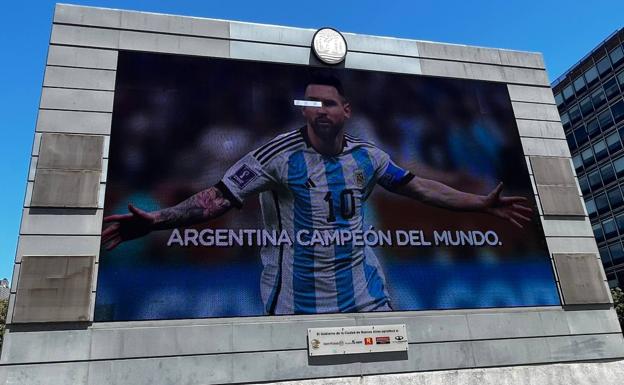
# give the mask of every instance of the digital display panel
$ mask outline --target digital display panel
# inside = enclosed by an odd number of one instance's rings
[[[439,78],[369,71],[123,51],[119,53],[105,199],[102,247],[99,262],[95,320],[108,321],[419,310],[560,305],[559,297],[506,85],[474,80]]]

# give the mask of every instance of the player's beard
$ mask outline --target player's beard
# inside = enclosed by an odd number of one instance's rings
[[[328,142],[333,142],[339,134],[340,134],[344,124],[342,123],[334,123],[326,118],[316,118],[312,123],[312,128],[316,136],[322,140]]]

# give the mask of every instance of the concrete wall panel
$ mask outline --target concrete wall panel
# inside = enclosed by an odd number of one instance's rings
[[[310,60],[310,48],[276,45],[237,41],[230,41],[230,58],[235,59],[266,61],[275,61],[283,63],[308,65]]]
[[[91,344],[91,333],[86,330],[59,330],[55,331],[49,331],[11,332],[7,334],[7,338],[3,342],[3,347],[1,363],[29,363],[42,362],[75,361],[83,360],[88,357]]]
[[[224,40],[207,38],[142,32],[130,31],[121,31],[120,36],[119,45],[120,49],[142,51],[169,53],[228,58],[230,41]]]
[[[528,52],[522,52],[509,50],[499,49],[500,56],[502,65],[525,67],[543,69],[545,68],[543,57],[542,53]]]
[[[593,237],[593,233],[591,228],[591,224],[587,218],[578,218],[574,220],[566,220],[543,218],[542,216],[541,220],[545,235],[553,237]]]
[[[512,102],[514,113],[517,119],[528,119],[549,121],[560,122],[559,114],[556,106],[548,104],[543,104],[520,102]]]
[[[98,69],[113,70],[117,69],[117,62],[118,52],[114,50],[86,48],[54,45],[50,45],[48,53],[47,65],[88,68]]]
[[[538,185],[537,187],[540,198],[542,209],[545,215],[581,216],[585,216],[586,214],[576,186],[554,186]]]
[[[102,227],[102,210],[92,210],[87,211],[83,210],[67,209],[62,210],[54,209],[37,209],[25,208],[23,212],[20,230],[20,234],[27,235],[100,235]]]
[[[55,24],[52,28],[50,43],[55,44],[87,47],[115,49],[119,48],[119,42],[120,32],[119,30],[99,28],[84,27],[69,25],[63,25]]]
[[[426,75],[446,77],[465,78],[519,84],[542,86],[548,86],[549,84],[545,71],[523,68],[502,67],[494,65],[471,63],[448,61],[429,59],[421,59],[422,74]]]
[[[499,50],[490,48],[476,47],[461,45],[446,44],[431,42],[419,41],[417,44],[419,56],[423,58],[438,59],[451,61],[470,62],[483,63],[501,65]]]
[[[48,132],[67,133],[86,134],[109,135],[111,130],[112,113],[87,112],[55,110],[47,110],[43,109],[39,111],[36,129],[37,132]]]
[[[558,253],[593,253],[598,254],[598,250],[594,237],[546,237],[548,248],[551,254]]]
[[[41,169],[37,169],[30,206],[35,207],[98,208],[98,192],[100,185],[100,171],[88,171]]]
[[[377,55],[359,52],[349,52],[345,60],[345,68],[373,70],[387,72],[414,74],[421,74],[420,59],[416,58]]]
[[[571,186],[576,186],[576,181],[572,172],[572,168],[570,163],[569,158],[541,157],[530,157],[532,166],[533,174],[537,185],[548,185]]]
[[[555,105],[555,102],[552,90],[550,87],[533,87],[517,85],[512,85],[508,85],[508,89],[511,101],[521,102],[540,103]]]
[[[44,88],[42,94],[40,108],[49,109],[71,110],[101,112],[112,112],[114,93],[110,91],[82,90],[74,89],[50,88]]]
[[[84,256],[26,256],[22,258],[12,323],[33,322],[41,322],[88,321],[91,317],[89,310],[91,297],[90,292],[91,282],[93,278],[93,264],[96,257]]]
[[[553,253],[553,257],[556,267],[564,300],[567,305],[594,304],[602,304],[611,302],[607,293],[607,289],[600,271],[602,267],[595,254],[578,254],[579,251],[573,254]]]
[[[57,133],[44,133],[42,137],[37,164],[38,169],[79,170],[85,170],[102,171],[102,157],[104,138],[103,136]]]
[[[276,44],[300,46],[306,48],[310,47],[315,30],[311,29],[294,28],[288,27],[260,24],[230,21],[230,39],[237,40],[270,43]]]
[[[159,14],[139,12],[121,11],[121,28],[125,29],[143,31],[151,31],[161,33],[165,33],[222,38],[226,39],[229,38],[229,22],[220,20]]]
[[[105,70],[65,67],[51,66],[47,65],[43,85],[49,87],[78,88],[83,89],[106,90],[114,91],[115,87],[115,71]]]
[[[23,256],[34,255],[99,255],[100,243],[100,236],[72,236],[50,235],[46,236],[42,235],[22,235],[19,239],[17,247],[16,258],[16,262],[21,262]]]
[[[345,33],[344,35],[349,52],[362,52],[378,54],[393,55],[415,57],[419,56],[418,42],[412,40],[375,36],[362,35],[349,33]]]
[[[525,138],[521,137],[521,141],[524,152],[525,155],[532,156],[541,156],[564,157],[570,157],[570,151],[566,141],[564,140],[555,139]]]
[[[561,123],[545,121],[527,120],[520,119],[516,121],[519,133],[521,137],[545,138],[556,139],[565,139],[565,134]]]
[[[90,25],[116,28],[120,28],[121,17],[121,13],[119,10],[103,8],[87,7],[61,4],[57,4],[55,9],[54,18],[55,23]]]

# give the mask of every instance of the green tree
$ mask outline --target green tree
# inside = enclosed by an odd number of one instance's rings
[[[624,330],[624,292],[621,288],[617,287],[610,290],[613,298],[615,308],[621,328]]]
[[[6,299],[0,300],[0,350],[1,352],[5,329],[5,325],[6,321],[8,306],[8,298]]]

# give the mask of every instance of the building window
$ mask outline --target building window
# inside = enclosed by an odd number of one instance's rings
[[[575,79],[573,83],[574,87],[575,91],[576,89],[577,94],[581,92],[585,89],[586,86],[584,78],[581,76],[579,76],[579,77]]]
[[[621,193],[619,186],[616,187],[607,191],[607,193],[611,207],[614,208],[621,206],[624,200]]]
[[[603,263],[603,264],[608,263],[610,264],[611,262],[609,253],[607,247],[603,247],[599,249],[600,256]]]
[[[605,185],[610,183],[614,181],[616,178],[613,168],[613,167],[610,162],[600,168],[600,173],[602,177],[603,182]]]
[[[593,112],[593,106],[591,100],[589,96],[585,98],[579,103],[583,116],[586,117],[592,112]]]
[[[595,161],[591,147],[589,147],[581,152],[581,156],[583,160],[583,164],[587,167],[594,163]]]
[[[582,159],[580,154],[577,154],[572,157],[572,158],[575,169],[578,171],[582,170],[583,166],[583,164]],[[623,159],[623,168],[624,166],[624,157]]]
[[[611,51],[609,55],[612,63],[613,63],[614,67],[621,61],[624,59],[624,53],[621,46],[618,46],[618,47]]]
[[[559,93],[554,96],[557,106],[560,107],[563,103],[564,101],[562,96],[561,93]]]
[[[624,233],[624,214],[620,214],[615,218],[616,220],[617,225],[618,229],[621,233]]]
[[[600,132],[600,127],[598,122],[597,119],[593,119],[587,123],[587,131],[590,136],[592,136],[596,133]]]
[[[624,89],[624,70],[623,70],[616,76],[621,87]]]
[[[566,134],[566,140],[570,149],[574,151],[577,147],[576,142],[572,133],[568,133],[570,134]]]
[[[609,110],[608,108],[598,115],[598,119],[601,129],[604,131],[611,127],[614,123],[611,115],[610,108]]]
[[[593,150],[597,161],[599,161],[603,159],[608,156],[607,148],[606,143],[604,140],[600,140],[593,145]]]
[[[624,100],[620,100],[611,107],[611,111],[616,122],[619,122],[624,119]]]
[[[564,99],[567,101],[574,96],[572,85],[568,85],[568,86],[564,88],[562,94],[563,92]]]
[[[581,120],[581,114],[578,105],[576,105],[569,109],[569,115],[570,119],[573,124]]]
[[[611,257],[613,264],[617,264],[623,261],[624,259],[624,249],[623,251],[622,246],[619,242],[617,243],[609,246],[609,250],[611,255]]]
[[[615,78],[611,78],[603,84],[606,96],[610,99],[611,98],[619,94],[619,89]]]
[[[599,61],[598,62],[596,66],[597,66],[598,71],[601,76],[611,70],[611,67],[608,56],[606,56]]]
[[[594,190],[598,188],[602,187],[602,181],[599,170],[594,170],[594,171],[590,173],[587,175],[590,187]]]
[[[586,176],[582,176],[584,177],[579,177],[579,185],[583,194],[587,194],[591,192],[588,180]]]
[[[604,235],[603,230],[600,224],[599,223],[594,225],[593,224],[592,228],[594,235],[595,238],[597,242],[603,242],[605,239]]]
[[[621,157],[612,162],[617,176],[620,177],[624,175],[624,157]]]
[[[586,131],[584,126],[582,126],[574,130],[574,136],[578,145],[578,146],[582,146],[584,144],[588,141],[588,135]]]
[[[607,239],[612,237],[617,236],[617,230],[616,225],[614,219],[610,218],[602,222],[603,230],[604,230],[604,234]]]
[[[593,104],[596,109],[598,108],[606,102],[606,97],[603,91],[600,87],[599,89],[592,93],[592,96],[591,94]]]
[[[618,151],[622,148],[622,145],[620,140],[619,133],[615,132],[608,136],[607,136],[606,140],[609,151],[612,154]]]
[[[592,217],[597,215],[595,202],[594,201],[593,199],[590,199],[585,201],[586,208],[589,216]]]
[[[584,74],[587,84],[590,84],[597,80],[598,76],[598,72],[595,66],[592,66],[591,68],[587,70]]]
[[[605,193],[602,193],[596,196],[595,195],[594,201],[596,205],[596,211],[600,214],[602,214],[609,211],[610,210],[607,197]]]
[[[563,124],[564,129],[568,129],[571,125],[568,113],[565,113],[561,115],[562,126]]]

